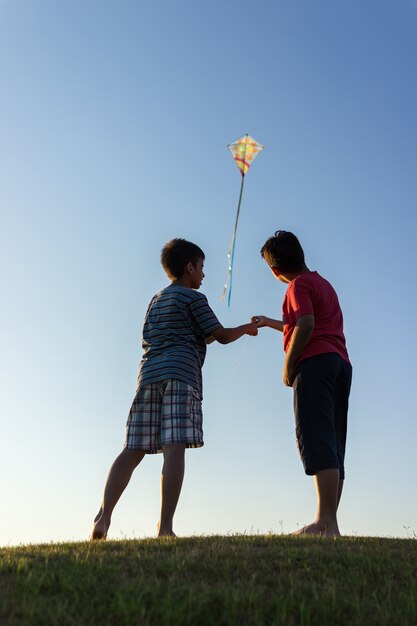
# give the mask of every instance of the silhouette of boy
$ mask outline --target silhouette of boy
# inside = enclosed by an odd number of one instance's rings
[[[314,476],[318,505],[316,520],[292,534],[316,534],[335,537],[340,536],[337,518],[337,511],[341,496],[345,477],[344,463],[347,427],[348,404],[352,375],[352,369],[347,351],[343,329],[343,318],[337,295],[332,285],[315,271],[310,271],[305,263],[303,250],[296,236],[288,231],[277,231],[262,247],[261,254],[276,278],[287,285],[282,308],[282,321],[258,315],[252,318],[259,328],[266,326],[283,332],[285,359],[282,377],[285,385],[293,387],[297,443],[306,474]]]
[[[91,539],[105,539],[110,525],[113,510],[130,479],[134,470],[146,455],[162,452],[164,459],[161,478],[161,502],[160,517],[157,527],[157,536],[175,536],[173,529],[173,519],[183,482],[185,449],[203,446],[202,413],[202,381],[201,370],[206,356],[206,344],[216,340],[223,344],[233,342],[246,334],[256,335],[258,330],[254,322],[231,328],[224,328],[211,309],[205,296],[198,291],[205,276],[203,270],[205,255],[198,246],[183,239],[170,240],[162,249],[161,264],[172,283],[153,297],[146,312],[142,337],[143,357],[139,365],[137,390],[127,421],[124,448],[111,467],[106,482],[101,507],[94,521]]]

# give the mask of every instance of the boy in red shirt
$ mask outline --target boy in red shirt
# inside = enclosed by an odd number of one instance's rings
[[[336,293],[331,284],[314,271],[310,271],[305,263],[303,250],[296,236],[288,231],[277,231],[262,247],[261,254],[277,279],[288,285],[282,308],[282,321],[259,315],[251,319],[260,327],[266,326],[283,332],[284,340],[285,359],[282,378],[285,385],[293,388],[297,443],[306,474],[314,476],[318,503],[316,521],[304,527],[293,534],[315,534],[334,537],[340,536],[336,514],[342,492],[345,475],[344,468],[348,405],[352,374],[343,331],[343,317]]]

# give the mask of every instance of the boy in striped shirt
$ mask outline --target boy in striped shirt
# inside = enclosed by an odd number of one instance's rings
[[[257,335],[257,324],[249,323],[233,328],[224,328],[211,309],[205,296],[198,292],[204,277],[204,253],[198,246],[183,239],[173,239],[164,246],[161,255],[161,263],[171,283],[152,298],[145,316],[142,339],[143,356],[139,366],[137,390],[127,421],[124,449],[114,462],[107,478],[101,508],[95,519],[91,539],[105,539],[109,528],[113,509],[130,480],[133,472],[145,455],[162,452],[164,459],[161,478],[161,508],[157,531],[157,536],[175,536],[173,529],[173,518],[183,483],[185,449],[203,446],[202,413],[202,381],[201,370],[205,359],[207,343],[216,340],[223,344],[233,342],[246,334]]]

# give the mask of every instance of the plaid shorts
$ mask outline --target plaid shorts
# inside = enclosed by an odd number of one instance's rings
[[[182,443],[188,448],[203,447],[202,412],[201,399],[199,393],[190,385],[175,378],[148,384],[139,387],[131,408],[126,425],[125,448],[145,451],[147,453],[156,453],[161,452],[163,446]]]

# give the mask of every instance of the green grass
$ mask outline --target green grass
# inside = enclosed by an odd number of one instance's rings
[[[345,538],[336,540],[305,537],[236,535],[175,539],[116,541],[93,543],[51,544],[0,549],[0,626],[132,626],[199,626],[269,626],[285,624],[289,626],[386,625],[417,625],[417,541],[413,539]]]

